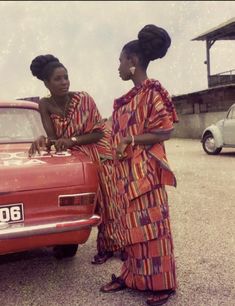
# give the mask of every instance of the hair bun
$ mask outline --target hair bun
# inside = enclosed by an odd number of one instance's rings
[[[46,55],[41,55],[34,58],[30,66],[30,69],[34,77],[35,75],[38,79],[43,80],[43,72],[45,68],[49,63],[54,62],[58,62],[59,64],[59,59],[54,56],[50,54]]]
[[[171,39],[167,32],[164,29],[151,24],[150,25],[146,25],[138,34],[139,43],[143,53],[148,60],[155,60],[155,59],[164,57],[171,43]]]

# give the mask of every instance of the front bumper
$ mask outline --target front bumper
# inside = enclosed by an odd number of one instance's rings
[[[43,235],[56,234],[68,232],[77,231],[89,228],[96,226],[100,224],[101,220],[100,216],[96,215],[86,218],[82,219],[68,220],[48,223],[44,224],[30,225],[26,225],[22,223],[16,224],[5,224],[6,226],[4,229],[2,223],[2,230],[0,221],[0,240],[13,239],[19,238],[36,236]]]

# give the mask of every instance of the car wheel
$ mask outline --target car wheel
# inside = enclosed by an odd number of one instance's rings
[[[202,145],[205,152],[210,155],[216,155],[220,153],[222,149],[222,147],[216,147],[215,142],[215,140],[212,134],[208,134],[204,136],[202,141]]]
[[[54,247],[53,249],[55,258],[59,259],[68,258],[66,257],[71,257],[75,256],[76,253],[78,248],[78,244],[71,244],[69,245],[59,245]]]

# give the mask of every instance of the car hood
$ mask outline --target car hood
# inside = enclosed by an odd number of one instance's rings
[[[83,185],[85,181],[84,167],[84,163],[90,163],[90,160],[86,156],[81,153],[75,152],[67,152],[62,155],[58,155],[54,154],[45,156],[36,156],[32,158],[28,157],[28,146],[12,145],[0,145],[0,194],[3,193],[40,189],[57,188],[79,185]]]

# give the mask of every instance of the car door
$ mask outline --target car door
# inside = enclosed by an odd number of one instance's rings
[[[232,107],[229,111],[227,116],[225,120],[224,121],[223,132],[223,136],[224,144],[227,145],[235,146],[235,107]]]

